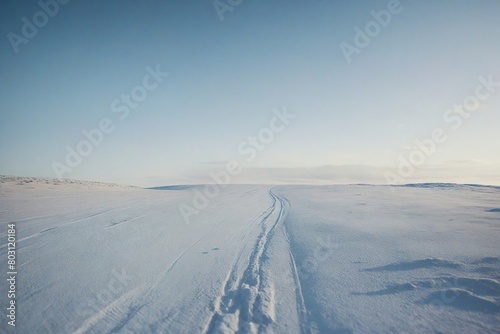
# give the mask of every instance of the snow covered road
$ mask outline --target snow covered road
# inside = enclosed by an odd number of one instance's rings
[[[8,223],[15,222],[17,231],[17,314],[15,330],[2,321],[0,332],[29,333],[298,333],[474,332],[493,333],[500,331],[500,189],[496,187],[425,185],[392,188],[380,186],[286,186],[232,185],[227,187],[187,225],[179,211],[179,204],[191,202],[193,187],[148,190],[87,183],[71,183],[3,178],[0,184],[0,268],[7,268],[6,240]],[[3,280],[0,289],[2,310],[7,308],[7,284]]]

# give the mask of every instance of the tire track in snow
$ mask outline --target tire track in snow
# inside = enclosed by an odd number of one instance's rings
[[[310,333],[309,326],[308,327],[307,311],[305,303],[301,284],[296,263],[293,253],[291,249],[291,240],[287,231],[286,222],[284,222],[283,227],[283,233],[287,241],[289,246],[288,248],[293,279],[296,287],[296,301],[297,311],[299,318],[300,330],[302,334]],[[288,208],[290,203],[285,199],[280,199],[282,203],[286,201]]]
[[[150,304],[153,297],[176,265],[184,256],[187,253],[221,225],[226,221],[224,220],[216,224],[197,240],[180,253],[160,274],[158,274],[151,284],[146,284],[134,289],[135,293],[131,294],[127,293],[126,303],[122,302],[124,296],[120,297],[108,307],[106,307],[91,318],[86,320],[84,325],[81,328],[91,329],[102,321],[113,324],[111,329],[106,333],[115,333],[121,331],[146,305]],[[168,321],[169,317],[168,315],[162,318],[161,322]],[[108,312],[110,307],[116,312]],[[252,225],[250,223],[243,227],[243,228]],[[115,227],[114,225],[106,227],[107,228]],[[172,311],[168,313],[176,313],[176,311]],[[119,312],[115,310],[120,307]],[[261,216],[266,214],[265,211]],[[105,319],[103,315],[106,315]]]
[[[249,259],[249,263],[242,276],[238,280],[237,264],[230,270],[226,279],[221,296],[216,299],[214,306],[215,310],[203,333],[209,334],[214,333],[256,333],[263,330],[275,321],[275,305],[274,286],[268,279],[262,269],[262,264],[265,259],[270,240],[275,231],[276,226],[281,223],[286,215],[287,204],[270,190],[269,194],[272,199],[272,203],[260,223],[261,230]],[[277,217],[273,218],[277,212]]]
[[[43,235],[44,233],[66,227],[77,223],[84,222],[88,220],[93,219],[104,214],[113,213],[130,209],[134,209],[135,207],[129,205],[132,203],[137,203],[137,201],[130,201],[124,204],[121,204],[111,209],[105,209],[87,216],[65,223],[49,227],[45,229],[34,233],[34,234],[21,238],[20,238],[15,242],[19,244],[24,241]],[[59,215],[47,215],[43,216],[15,221],[12,222],[17,223],[24,222],[38,218],[53,218],[57,221],[59,219]],[[4,248],[8,245],[1,245],[0,249]],[[140,204],[135,206],[140,207]]]
[[[116,325],[108,333],[115,333],[125,327],[129,321],[133,319],[141,309],[149,303],[157,290],[161,285],[162,282],[167,278],[169,273],[173,270],[177,263],[182,259],[184,255],[197,245],[218,227],[224,222],[224,220],[215,225],[197,240],[178,255],[178,257],[160,273],[149,287],[144,287],[134,302],[129,303],[128,312],[120,319],[116,319]]]
[[[124,294],[100,310],[90,317],[85,320],[81,326],[74,331],[75,334],[81,334],[85,333],[89,331],[96,325],[101,321],[111,318],[122,317],[123,312],[131,312],[129,311],[123,311],[128,309],[128,305],[130,305],[141,293],[141,288],[139,287]]]
[[[182,257],[192,248],[211,232],[211,231],[204,235],[180,254],[171,264],[166,267],[163,272],[158,275],[153,283],[149,286],[144,285],[134,289],[117,298],[117,299],[86,320],[75,333],[84,333],[100,323],[100,321],[106,320],[106,322],[115,323],[107,333],[116,333],[125,327],[129,321],[133,319],[141,309],[149,303],[157,288]]]

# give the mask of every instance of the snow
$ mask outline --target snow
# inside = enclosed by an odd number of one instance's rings
[[[179,210],[179,204],[191,204],[196,186],[176,186],[147,189],[80,181],[9,177],[0,177],[0,268],[7,268],[6,223],[17,222],[17,320],[15,330],[2,321],[0,332],[27,333],[371,333],[471,332],[498,333],[500,329],[500,187],[442,184],[420,184],[394,187],[362,185],[301,186],[295,185],[228,185],[186,224]],[[5,311],[8,298],[2,296],[0,305]],[[7,282],[2,280],[0,291],[7,291]]]

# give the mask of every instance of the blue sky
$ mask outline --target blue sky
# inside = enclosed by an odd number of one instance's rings
[[[453,169],[457,176],[452,181],[468,180],[472,169],[495,171],[500,164],[500,86],[455,130],[442,119],[445,111],[474,93],[480,76],[500,81],[500,1],[401,1],[399,13],[348,63],[339,45],[343,42],[354,45],[355,27],[364,28],[373,18],[369,12],[387,10],[389,1],[243,1],[220,19],[211,1],[68,1],[26,44],[19,44],[17,54],[8,38],[10,32],[22,36],[23,16],[30,21],[41,8],[37,2],[5,0],[0,6],[2,43],[0,53],[0,174],[56,177],[53,166],[55,161],[65,164],[68,146],[75,148],[84,138],[81,131],[97,128],[102,119],[109,118],[116,129],[63,177],[143,185],[195,182],[208,171],[220,169],[222,162],[232,159],[240,160],[247,170],[258,168],[307,168],[328,165],[365,165],[380,168],[396,168],[399,157],[411,152],[415,140],[430,137],[434,128],[443,127],[448,137],[426,160],[422,169],[432,166]],[[238,144],[268,125],[273,116],[273,109],[285,108],[297,117],[250,163],[237,152]],[[170,73],[123,121],[112,110],[111,104],[143,82],[148,66]],[[477,183],[491,183],[491,171],[478,176]]]

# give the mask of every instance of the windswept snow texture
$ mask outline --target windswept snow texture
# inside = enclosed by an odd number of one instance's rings
[[[358,185],[326,186],[277,186],[231,185],[226,187],[186,223],[179,210],[179,204],[192,205],[195,194],[203,193],[204,186],[167,187],[149,190],[105,184],[2,177],[0,181],[0,268],[7,268],[6,237],[8,223],[15,222],[17,227],[17,320],[15,329],[8,327],[5,315],[0,325],[0,332],[15,333],[382,333],[496,333],[500,332],[500,189],[496,187],[437,185],[398,187]],[[0,282],[2,310],[7,308],[6,279]]]

